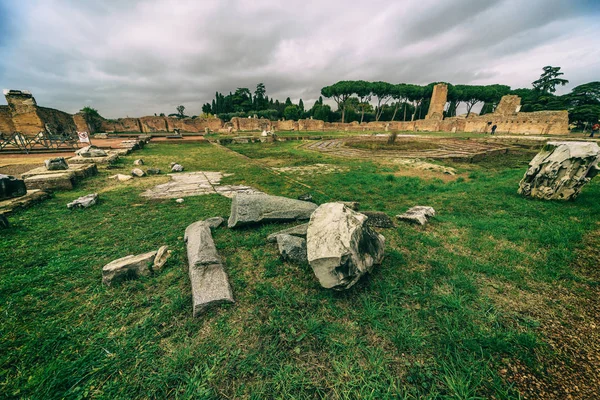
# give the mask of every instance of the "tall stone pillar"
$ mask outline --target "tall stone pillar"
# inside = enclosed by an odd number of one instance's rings
[[[443,114],[446,103],[447,102],[448,88],[446,84],[441,83],[434,86],[429,108],[428,113],[425,118],[427,120],[443,120]]]
[[[16,131],[26,136],[35,136],[41,131],[45,131],[45,126],[42,120],[37,113],[37,104],[30,91],[10,90],[5,89],[3,92],[9,107],[14,127]]]

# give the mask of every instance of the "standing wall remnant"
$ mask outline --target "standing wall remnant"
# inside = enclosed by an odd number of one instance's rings
[[[434,86],[429,108],[428,113],[425,118],[427,120],[443,120],[443,114],[447,100],[448,90],[448,85],[441,83]]]

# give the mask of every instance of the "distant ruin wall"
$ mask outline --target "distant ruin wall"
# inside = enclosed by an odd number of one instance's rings
[[[73,121],[78,132],[85,132],[92,133],[90,128],[86,121],[84,116],[80,113],[73,115]]]
[[[53,134],[58,134],[67,133],[72,134],[76,133],[77,129],[72,115],[58,110],[42,107],[37,107],[37,113],[39,117],[48,131]]]

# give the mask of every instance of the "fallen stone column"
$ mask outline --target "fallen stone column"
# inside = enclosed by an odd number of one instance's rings
[[[223,303],[234,303],[232,291],[220,257],[214,244],[211,233],[211,224],[206,221],[199,221],[190,225],[186,228],[184,241],[185,240],[187,244],[187,253],[189,269],[189,275],[192,288],[193,314],[194,318],[204,313],[209,307]]]
[[[599,164],[600,158],[600,147],[594,142],[566,142],[548,142],[529,164],[529,167],[519,185],[518,193],[527,196],[549,200],[566,200],[575,199],[579,194],[583,186],[589,182],[600,170]]]
[[[227,227],[231,228],[262,222],[291,221],[296,220],[305,220],[309,219],[313,211],[317,208],[316,204],[309,202],[264,194],[245,194],[239,193],[234,196],[231,207],[231,212]]]

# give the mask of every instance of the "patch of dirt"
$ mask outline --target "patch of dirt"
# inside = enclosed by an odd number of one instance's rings
[[[387,141],[377,140],[350,140],[346,142],[347,147],[370,150],[393,150],[397,151],[418,150],[428,150],[440,148],[439,144],[433,141],[415,140],[410,140],[398,138],[394,144],[388,144]]]
[[[275,172],[291,173],[299,175],[326,174],[340,172],[345,172],[349,169],[334,165],[317,163],[317,164],[301,166],[272,168]]]
[[[34,164],[14,164],[4,165],[0,166],[0,174],[10,175],[12,176],[19,177],[23,173],[38,167],[40,166],[39,162]]]

